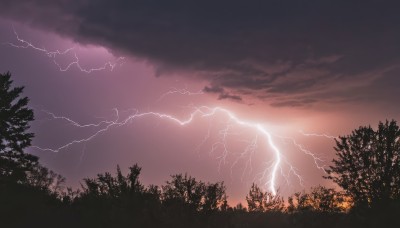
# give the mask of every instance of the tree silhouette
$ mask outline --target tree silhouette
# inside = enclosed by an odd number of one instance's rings
[[[288,204],[287,211],[291,213],[294,212],[299,212],[312,210],[312,206],[311,206],[309,194],[304,192],[297,192],[292,195],[293,196],[288,197]]]
[[[27,177],[27,181],[26,184],[39,190],[41,190],[45,192],[50,195],[57,196],[61,196],[63,194],[65,179],[64,177],[58,174],[39,164],[35,166],[34,166],[32,170],[28,173]]]
[[[344,206],[345,202],[346,204],[344,195],[340,192],[335,191],[333,188],[329,188],[322,186],[311,187],[311,193],[301,192],[295,192],[292,196],[288,197],[288,203],[287,210],[289,213],[298,212],[310,211],[330,213],[334,213],[346,211]]]
[[[336,191],[332,188],[328,188],[323,186],[318,185],[320,186],[313,187],[311,188],[311,192],[309,195],[310,199],[310,203],[313,209],[313,210],[323,212],[341,212],[345,210],[344,206],[345,200],[344,195],[340,192]]]
[[[223,183],[224,182],[219,182],[215,183],[209,183],[205,185],[204,194],[204,198],[203,203],[202,210],[205,211],[209,212],[218,210],[219,208],[224,209],[226,209],[227,205],[227,199],[226,192],[225,194],[226,189]]]
[[[16,182],[22,182],[26,181],[27,172],[37,165],[38,159],[37,157],[23,152],[23,149],[31,145],[31,141],[35,134],[29,132],[29,122],[34,120],[33,111],[27,107],[29,99],[26,97],[20,98],[20,96],[23,91],[24,87],[16,87],[12,88],[11,74],[8,72],[4,74],[0,74],[0,179]]]
[[[24,153],[24,149],[30,145],[34,134],[29,132],[29,124],[34,118],[33,111],[27,106],[29,101],[28,97],[21,97],[24,87],[12,87],[11,73],[0,74],[0,204],[1,226],[8,227],[46,227],[55,224],[59,217],[59,213],[63,210],[61,200],[61,185],[65,179],[37,163],[39,158],[30,154]],[[66,223],[59,226],[63,227]]]
[[[83,192],[83,196],[88,197],[95,197],[116,199],[128,195],[135,195],[140,194],[144,192],[144,187],[139,181],[139,177],[141,168],[136,164],[129,168],[130,171],[126,177],[122,173],[119,166],[117,166],[117,174],[114,178],[110,173],[98,174],[96,178],[88,178],[84,179]]]
[[[178,206],[189,209],[193,211],[197,211],[210,212],[215,211],[219,209],[223,206],[226,207],[226,201],[227,197],[225,191],[226,189],[223,183],[224,182],[210,183],[205,184],[203,181],[198,181],[194,178],[187,175],[178,174],[176,175],[172,175],[172,180],[166,182],[166,185],[162,186],[163,194],[163,201],[166,206],[173,205]]]
[[[246,200],[248,204],[248,210],[251,211],[255,212],[276,211],[282,211],[284,207],[284,202],[283,198],[278,195],[273,195],[272,193],[268,192],[263,192],[257,185],[253,183],[250,189],[249,193],[246,197]]]
[[[249,194],[246,196],[246,200],[248,204],[248,207],[249,211],[259,212],[263,212],[264,210],[264,194],[261,190],[257,185],[253,183],[250,190],[249,189]]]
[[[160,211],[161,206],[160,197],[160,191],[157,186],[151,185],[147,188],[139,181],[139,176],[142,169],[136,164],[129,168],[129,174],[123,175],[118,165],[116,175],[113,175],[108,172],[99,174],[94,178],[85,178],[82,187],[82,193],[77,196],[73,200],[72,204],[77,210],[83,221],[84,227],[130,227],[134,226],[143,227],[153,227],[153,223],[158,221],[162,214]]]
[[[187,207],[193,210],[197,211],[201,209],[202,203],[202,199],[204,192],[205,185],[203,182],[199,181],[192,177],[187,175],[178,174],[176,175],[172,175],[172,181],[167,181],[165,186],[162,186],[163,194],[163,199],[166,204],[176,204]]]
[[[354,200],[356,204],[373,204],[381,200],[396,199],[400,199],[400,131],[395,120],[383,122],[380,122],[376,131],[370,127],[361,127],[353,131],[351,135],[340,137],[336,142],[336,147],[335,147],[337,158],[333,160],[333,165],[326,170],[329,175],[325,178],[331,179],[345,190]]]

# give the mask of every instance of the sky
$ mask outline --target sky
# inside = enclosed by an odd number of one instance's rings
[[[268,191],[276,191],[285,196],[320,184],[330,187],[336,186],[328,180],[323,179],[324,169],[335,156],[334,137],[347,135],[360,126],[370,125],[374,127],[381,121],[399,119],[400,51],[399,4],[395,1],[271,1],[154,1],[122,1],[89,0],[81,1],[53,0],[2,0],[0,11],[0,73],[11,71],[15,86],[25,86],[24,95],[30,97],[30,105],[36,114],[31,130],[37,135],[27,152],[37,155],[45,166],[66,177],[68,185],[78,187],[83,179],[106,171],[115,172],[118,163],[126,173],[129,166],[138,163],[142,168],[141,180],[145,184],[162,185],[173,174],[186,173],[206,182],[224,181],[231,203],[243,201],[253,181]],[[184,124],[177,122],[189,119],[194,114],[190,123]]]

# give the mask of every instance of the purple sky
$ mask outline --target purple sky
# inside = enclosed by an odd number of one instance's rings
[[[283,157],[276,176],[276,185],[284,196],[318,184],[333,185],[321,177],[325,173],[316,166],[328,165],[334,154],[332,138],[304,135],[300,132],[333,135],[344,135],[361,125],[375,125],[386,119],[399,119],[400,74],[400,30],[398,26],[399,16],[394,5],[383,5],[377,1],[336,3],[337,1],[297,3],[289,1],[256,1],[252,3],[203,1],[197,4],[184,1],[114,1],[112,5],[104,1],[90,0],[73,4],[69,1],[36,1],[4,1],[0,10],[0,72],[11,71],[15,85],[24,85],[36,118],[31,129],[37,134],[33,144],[42,148],[56,149],[74,140],[88,138],[104,126],[79,128],[61,119],[54,119],[43,110],[66,117],[81,124],[97,123],[106,120],[115,120],[115,108],[119,110],[120,121],[135,113],[155,112],[168,114],[180,119],[187,119],[197,106],[221,107],[230,111],[243,121],[261,124],[269,133]],[[210,117],[196,117],[191,124],[181,126],[171,121],[150,116],[136,119],[121,127],[112,127],[85,143],[76,143],[57,152],[43,151],[32,147],[28,151],[40,156],[42,164],[67,177],[68,185],[78,186],[81,179],[106,171],[114,172],[117,163],[126,171],[128,166],[137,163],[143,168],[142,181],[146,184],[162,184],[173,174],[185,172],[205,181],[225,181],[231,202],[243,200],[252,182],[256,182],[267,190],[276,155],[259,130],[238,125],[222,112]],[[74,53],[78,57],[80,66],[84,69],[96,68],[124,56],[123,64],[117,64],[113,70],[108,65],[105,70],[84,73],[75,64],[65,71],[59,71],[75,61]],[[8,44],[25,45],[18,41],[13,28],[21,38],[46,51],[74,49],[66,54],[52,57],[35,48],[18,48]],[[196,94],[166,93],[184,89]],[[324,160],[314,160],[307,150]]]

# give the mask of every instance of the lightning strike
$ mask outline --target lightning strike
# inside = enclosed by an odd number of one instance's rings
[[[290,139],[292,140],[294,145],[301,151],[305,154],[311,156],[317,168],[321,170],[325,173],[326,173],[324,165],[320,165],[319,162],[325,162],[324,160],[319,157],[315,154],[310,151],[311,150],[306,149],[304,145],[297,143],[294,139]]]
[[[125,60],[125,57],[119,57],[113,61],[109,61],[98,67],[92,68],[85,68],[81,66],[79,57],[75,51],[74,53],[75,47],[69,48],[63,51],[58,50],[50,51],[43,47],[43,48],[38,47],[31,43],[21,38],[16,31],[13,26],[13,31],[15,35],[16,39],[20,44],[11,43],[13,42],[9,42],[3,43],[16,48],[28,49],[29,48],[43,53],[53,60],[54,64],[58,67],[60,71],[64,72],[70,70],[71,67],[76,66],[79,71],[86,73],[91,73],[96,71],[100,71],[108,69],[112,72],[116,66],[122,66]],[[65,55],[72,53],[73,51],[74,60],[63,67],[56,61],[57,57]]]
[[[241,178],[242,183],[243,181],[244,176],[247,171],[247,169],[250,174],[252,171],[252,158],[256,151],[258,147],[258,135],[256,135],[253,140],[250,141],[246,147],[240,154],[238,158],[232,163],[231,168],[231,179],[233,175],[233,169],[237,164],[239,161],[248,157],[248,158],[245,163],[245,166],[242,173]]]
[[[307,136],[310,137],[308,136],[319,137],[324,137],[330,139],[336,139],[337,137],[329,135],[324,133],[325,134],[310,133],[305,133],[301,130],[299,131],[303,136]]]
[[[172,87],[170,90],[161,95],[157,101],[158,102],[165,98],[166,97],[170,95],[176,94],[183,95],[191,96],[198,95],[202,95],[205,93],[201,90],[194,92],[190,91],[185,88],[184,89],[180,89]]]
[[[281,136],[276,136],[284,140],[289,140],[298,150],[311,157],[314,163],[316,168],[321,170],[325,173],[326,173],[325,169],[325,165],[322,164],[326,161],[320,157],[316,154],[307,149],[304,145],[297,142],[294,138]],[[290,167],[290,168],[289,172],[293,173],[296,176],[301,180],[302,179],[300,175],[299,175],[294,167]],[[289,162],[285,161],[289,166],[291,166]],[[312,136],[310,133],[308,136]],[[323,137],[324,136],[318,135],[319,136]],[[285,176],[287,175],[282,175]]]
[[[136,110],[134,114],[129,115],[126,119],[120,120],[118,109],[114,109],[116,113],[116,117],[115,120],[107,120],[89,124],[81,124],[66,117],[58,116],[53,113],[47,111],[43,111],[55,119],[62,120],[67,122],[74,127],[83,128],[98,128],[94,133],[85,138],[77,139],[71,141],[57,148],[45,148],[37,146],[33,146],[31,147],[43,151],[48,151],[56,153],[71,147],[72,145],[89,142],[101,134],[106,132],[113,127],[120,127],[128,124],[137,119],[148,117],[158,118],[170,121],[180,126],[184,126],[194,122],[196,117],[203,118],[212,117],[219,113],[225,115],[228,119],[229,124],[227,124],[225,128],[219,131],[222,140],[212,145],[211,153],[217,149],[217,147],[222,146],[223,150],[222,154],[219,157],[220,165],[225,162],[225,159],[229,152],[227,145],[227,137],[231,130],[233,124],[254,130],[257,133],[256,138],[244,151],[241,156],[243,157],[249,153],[254,153],[257,147],[258,137],[261,136],[269,146],[274,156],[272,163],[261,175],[261,179],[267,177],[266,187],[275,195],[277,194],[277,189],[276,182],[279,169],[283,159],[283,155],[275,143],[271,134],[262,124],[240,119],[232,112],[226,109],[219,107],[213,107],[202,106],[197,108],[185,119],[180,119],[169,114],[154,112],[144,112],[142,113]],[[251,165],[251,161],[246,165],[247,166]]]

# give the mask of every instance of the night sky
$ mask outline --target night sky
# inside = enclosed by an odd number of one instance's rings
[[[24,95],[28,96],[36,117],[31,129],[37,135],[27,152],[38,155],[44,165],[66,177],[68,185],[78,187],[82,179],[106,171],[114,172],[118,163],[126,173],[128,166],[138,163],[142,168],[141,181],[146,184],[162,184],[173,174],[186,173],[205,181],[225,181],[231,202],[243,201],[253,181],[269,191],[273,169],[278,160],[271,141],[280,152],[281,160],[276,170],[275,186],[285,196],[318,184],[334,186],[331,182],[322,178],[324,174],[322,167],[329,165],[334,155],[334,137],[349,134],[361,125],[376,126],[380,120],[400,119],[400,23],[399,4],[394,1],[286,1],[176,1],[91,0],[79,1],[57,0],[0,0],[0,73],[11,71],[15,86],[25,86]],[[252,127],[240,125],[224,111],[207,116],[196,115],[190,124],[182,126],[171,120],[151,115],[131,119],[124,124],[107,125],[112,123],[121,123],[132,115],[150,112],[169,115],[185,121],[198,107],[223,108]],[[272,136],[270,141],[255,127],[258,123]],[[63,146],[75,140],[88,139],[92,139]]]

